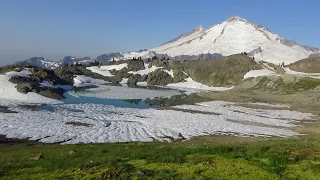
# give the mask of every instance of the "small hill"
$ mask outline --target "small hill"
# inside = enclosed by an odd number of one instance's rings
[[[283,75],[263,76],[262,76],[254,78],[250,78],[245,80],[238,86],[233,89],[234,90],[242,90],[246,91],[251,90],[263,90],[274,93],[286,94],[290,94],[298,92],[306,91],[315,92],[319,92],[320,90],[320,79],[316,79],[308,77],[304,77],[293,75],[285,74],[281,74]]]
[[[210,60],[192,61],[185,63],[180,63],[184,71],[194,80],[203,84],[210,86],[233,86],[239,84],[243,79],[244,75],[248,72],[252,70],[259,70],[264,68],[251,58],[244,54],[237,54],[226,57],[220,58],[222,59]]]
[[[309,58],[303,59],[292,64],[289,67],[291,70],[300,72],[309,73],[320,73],[320,57],[311,57]]]

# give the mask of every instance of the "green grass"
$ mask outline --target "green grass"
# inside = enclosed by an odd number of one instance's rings
[[[253,89],[267,89],[271,91],[276,91],[284,93],[294,93],[298,91],[302,91],[311,90],[315,89],[318,86],[320,86],[320,79],[318,79],[307,77],[301,77],[290,80],[292,82],[285,82],[284,77],[278,77],[277,79],[273,79],[273,80],[269,78],[264,76],[265,77],[257,77],[259,78],[257,83],[253,86]],[[249,79],[245,81],[249,81],[252,79]]]
[[[301,79],[292,87],[295,89],[313,89],[317,87],[318,86],[320,86],[320,80],[318,79],[311,78],[307,77],[305,77]]]
[[[1,156],[0,161],[0,179],[317,179],[320,175],[320,138],[304,138],[302,139],[279,139],[255,141],[240,141],[236,140],[232,141],[216,140],[193,140],[185,142],[167,143],[156,142],[148,143],[131,143],[97,144],[67,145],[26,145],[22,144],[16,145],[0,145],[0,152]],[[44,159],[36,160],[29,159],[36,156],[41,153],[44,155]],[[70,151],[76,151],[71,154]]]

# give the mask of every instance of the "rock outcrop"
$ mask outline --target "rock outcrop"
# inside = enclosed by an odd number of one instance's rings
[[[173,79],[171,75],[161,69],[158,69],[148,74],[147,83],[150,85],[161,85],[163,86],[168,84],[173,83]]]
[[[131,84],[132,85],[137,84],[137,82],[141,82],[141,75],[139,74],[133,74],[135,75],[131,75],[128,79],[128,80],[127,84]]]

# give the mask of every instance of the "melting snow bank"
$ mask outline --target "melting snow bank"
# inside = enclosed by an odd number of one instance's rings
[[[304,77],[308,77],[320,79],[320,73],[309,73],[299,72],[291,70],[290,69],[289,67],[284,67],[284,69],[286,73],[287,74],[291,74]]]
[[[114,65],[110,65],[102,66],[98,67],[98,66],[87,67],[87,69],[93,72],[101,75],[110,77],[115,76],[110,73],[110,70],[121,70],[123,68],[128,67],[128,64],[126,63],[122,63],[124,64]]]
[[[279,108],[290,108],[291,106],[283,104],[272,104],[260,102],[257,102],[253,103],[245,103],[251,105],[265,106]]]
[[[134,74],[139,74],[143,76],[144,75],[146,75],[150,73],[151,72],[152,72],[157,69],[162,69],[163,67],[152,66],[151,68],[147,67],[150,65],[146,63],[144,64],[145,68],[144,70],[134,71],[130,71],[127,73]]]
[[[182,90],[186,90],[187,94],[189,93],[187,92],[193,93],[191,92],[208,91],[224,91],[232,89],[234,87],[211,87],[200,83],[193,80],[190,77],[186,79],[186,82],[182,82],[178,83],[169,84],[166,86],[173,88]]]
[[[5,75],[12,77],[18,76],[21,77],[27,77],[32,74],[31,72],[25,69],[24,69],[19,72],[12,71],[10,72],[5,73]]]
[[[61,101],[60,101],[42,96],[36,93],[30,92],[26,94],[20,93],[18,92],[16,88],[15,89],[16,84],[9,82],[10,77],[6,75],[0,75],[0,104],[3,105],[7,104],[24,103],[31,103],[48,104],[52,104],[61,103]],[[11,73],[9,73],[9,75],[14,75]],[[22,74],[24,73],[20,74],[18,75],[24,75]]]
[[[96,79],[82,75],[76,75],[73,80],[74,80],[74,86],[78,87],[79,86],[84,86],[88,85],[86,86],[97,85],[109,83],[105,81],[100,79]]]
[[[28,138],[32,140],[40,139],[41,142],[51,143],[58,142],[64,142],[64,144],[104,142],[154,141],[152,140],[169,141],[167,137],[178,138],[190,138],[194,136],[211,135],[219,134],[227,135],[263,137],[278,136],[295,136],[299,134],[289,129],[276,127],[277,126],[288,127],[293,127],[292,122],[305,119],[309,119],[313,114],[281,110],[271,110],[255,109],[240,107],[231,102],[214,101],[195,105],[190,105],[174,106],[176,108],[201,111],[206,112],[212,112],[212,114],[192,113],[170,110],[143,109],[121,108],[104,105],[89,104],[53,105],[55,111],[33,111],[25,109],[12,109],[20,113],[12,114],[0,114],[0,134],[4,134],[9,138]],[[243,121],[250,121],[275,126],[273,127],[263,127],[239,123],[237,123]]]
[[[175,90],[157,90],[138,88],[132,88],[121,86],[115,86],[101,85],[96,88],[87,89],[86,91],[77,92],[77,93],[71,95],[80,96],[95,97],[99,98],[118,99],[143,99],[161,97],[170,97],[172,96],[181,94],[179,91]]]
[[[266,76],[273,75],[280,75],[270,70],[266,69],[262,69],[260,70],[252,70],[248,72],[244,75],[244,79],[246,79],[252,77]]]

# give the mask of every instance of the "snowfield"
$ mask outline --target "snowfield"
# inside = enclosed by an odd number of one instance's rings
[[[87,69],[93,72],[101,75],[110,77],[115,76],[110,73],[110,70],[116,69],[114,70],[121,70],[121,69],[126,67],[129,65],[126,63],[122,63],[124,64],[114,65],[110,65],[102,66],[98,67],[98,66],[87,67]]]
[[[61,101],[56,100],[48,98],[47,98],[36,93],[30,92],[26,94],[20,93],[18,92],[16,88],[16,84],[9,82],[10,76],[4,75],[0,75],[0,105],[4,105],[8,103],[10,103],[8,104],[20,102],[18,103],[31,103],[50,104],[61,103]],[[14,75],[25,75],[25,72],[18,74],[20,73]],[[13,75],[13,73],[9,73],[9,75]]]
[[[85,104],[53,105],[54,111],[34,111],[23,109],[12,108],[20,113],[0,114],[0,134],[4,134],[9,138],[28,138],[31,140],[39,140],[47,143],[62,142],[62,144],[116,142],[143,141],[151,141],[155,140],[164,141],[170,141],[167,137],[178,138],[190,138],[195,136],[212,135],[216,134],[225,135],[265,137],[274,136],[295,136],[299,134],[291,130],[283,127],[294,127],[293,122],[306,119],[311,119],[312,114],[281,110],[269,110],[244,108],[236,105],[236,103],[219,101],[215,101],[193,105],[174,106],[177,108],[216,113],[214,114],[188,113],[180,111],[168,110],[146,109],[121,108],[112,106],[92,104]],[[269,125],[272,127],[266,127],[241,123],[243,121],[248,121]],[[79,123],[79,126],[72,125],[72,123]]]

